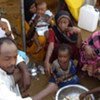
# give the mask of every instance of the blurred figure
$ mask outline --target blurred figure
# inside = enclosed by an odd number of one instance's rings
[[[94,32],[85,42],[84,40],[82,47],[80,51],[80,61],[81,59],[80,63],[82,68],[82,70],[87,72],[89,76],[92,76],[98,78],[100,81],[100,31],[98,31]]]
[[[36,0],[24,0],[24,7],[25,15],[25,19],[27,22],[28,24],[29,22],[32,17],[34,15],[32,14],[36,12]]]

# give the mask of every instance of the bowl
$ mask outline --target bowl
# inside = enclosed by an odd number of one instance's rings
[[[89,91],[86,87],[79,85],[69,85],[67,86],[61,88],[61,90],[60,88],[56,94],[55,100],[79,100],[79,96],[80,94],[85,92],[88,91]],[[86,96],[84,100],[95,100],[94,96],[92,94],[87,96]]]

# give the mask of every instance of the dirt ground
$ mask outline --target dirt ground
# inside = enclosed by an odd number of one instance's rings
[[[21,20],[21,15],[20,10],[21,12],[20,1],[22,0],[0,0],[0,8],[1,8],[0,10],[2,10],[2,7],[5,14],[4,15],[5,19],[6,18],[10,21],[11,25],[15,26],[16,28],[16,30],[17,28],[20,34],[21,32],[20,33],[21,27],[21,23],[17,23],[19,22],[18,20],[22,21]],[[30,89],[29,88],[30,95],[34,95],[40,91],[44,88],[45,88],[48,83],[48,79],[46,75],[40,75],[39,74],[38,79],[32,79],[32,83]],[[100,81],[96,79],[86,76],[83,77],[82,74],[79,74],[81,83],[83,85],[90,89],[95,87],[100,86]],[[56,8],[58,4],[58,0],[51,0],[49,1],[51,2],[47,2],[50,0],[45,0],[48,4],[48,6],[51,10],[51,11],[55,12],[56,10]],[[93,34],[84,30],[82,30],[82,36],[84,40],[91,34]],[[22,44],[22,34],[16,35],[17,34],[13,34],[15,35],[15,39],[17,40],[17,43],[21,42],[19,43]],[[55,95],[51,95],[47,97],[46,96],[45,100],[53,100],[54,96]],[[99,26],[97,29],[98,31],[100,28]]]

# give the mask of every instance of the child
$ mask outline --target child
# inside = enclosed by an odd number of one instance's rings
[[[49,36],[48,41],[49,42],[47,50],[46,57],[44,63],[45,63],[45,67],[48,73],[50,73],[50,63],[56,59],[57,57],[57,53],[59,44],[64,43],[65,43],[71,46],[72,50],[73,50],[71,56],[74,59],[78,59],[79,55],[79,49],[81,45],[82,42],[81,31],[80,29],[74,26],[73,26],[69,13],[66,11],[60,11],[55,15],[55,19],[56,25],[51,28],[50,28],[49,32]]]
[[[50,78],[48,86],[38,94],[35,96],[34,95],[34,100],[41,100],[46,96],[51,93],[55,92],[59,89],[57,88],[60,88],[67,85],[72,84],[78,84],[79,82],[78,76],[76,74],[76,70],[75,66],[73,62],[70,58],[70,48],[65,44],[61,44],[58,50],[58,58],[53,62],[52,67],[52,71],[51,78]]]
[[[29,40],[31,39],[32,41],[30,42],[34,41],[37,46],[37,48],[36,52],[39,52],[42,48],[42,47],[39,42],[38,37],[39,36],[44,36],[45,34],[46,38],[48,33],[47,30],[48,32],[48,27],[50,24],[53,17],[52,11],[51,13],[48,9],[47,11],[47,4],[45,2],[41,2],[37,4],[37,9],[36,7],[37,11],[35,15],[34,13],[34,15],[30,21],[29,23],[31,27],[28,33],[30,34],[34,34],[28,37],[30,37]]]
[[[39,2],[41,3],[37,3],[36,10],[36,14],[33,15],[31,19],[29,24],[32,25],[30,24],[34,24],[34,22],[37,23],[36,21],[41,20],[42,17],[44,17],[44,20],[48,22],[49,24],[51,20],[52,20],[53,16],[52,12],[49,10],[47,10],[47,6],[46,2]],[[48,17],[49,18],[46,17],[47,15]]]

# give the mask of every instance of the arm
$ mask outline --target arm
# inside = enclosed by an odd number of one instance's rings
[[[96,87],[98,88],[95,88],[87,92],[81,94],[79,98],[81,99],[79,100],[83,100],[87,95],[94,93],[100,92],[100,87]]]
[[[24,61],[22,62],[21,62],[17,65],[20,70],[22,75],[21,79],[22,85],[22,90],[23,92],[28,89],[31,83],[31,80],[30,75],[28,71],[26,63]]]
[[[19,94],[18,96],[17,93],[10,90],[4,83],[0,83],[0,100],[32,100],[31,97],[22,98]]]
[[[78,35],[77,46],[79,49],[81,46],[82,42],[81,29],[80,29],[76,27],[72,27],[72,31]]]
[[[62,82],[65,80],[67,80],[75,75],[75,73],[73,74],[69,73],[69,74],[61,76],[62,77],[57,78],[57,83]]]
[[[53,51],[54,47],[54,43],[52,42],[50,42],[48,48],[46,55],[45,61],[44,62],[47,72],[49,72],[50,75],[50,65],[49,61]]]
[[[87,45],[86,45],[84,49],[86,54],[87,54],[88,57],[95,58],[96,56],[96,54],[94,50],[91,46]]]

